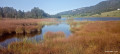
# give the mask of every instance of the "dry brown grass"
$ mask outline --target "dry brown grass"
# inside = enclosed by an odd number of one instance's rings
[[[44,41],[43,43],[37,44],[26,43],[22,42],[18,43],[14,43],[9,46],[9,48],[1,52],[8,53],[8,52],[12,53],[27,54],[34,54],[32,53],[41,54],[120,54],[120,28],[119,29],[120,25],[120,21],[103,21],[101,22],[97,21],[99,22],[94,22],[90,23],[90,22],[81,27],[77,26],[78,27],[74,26],[73,28],[77,28],[79,30],[74,30],[73,36],[72,34],[69,38],[59,38],[49,41]],[[58,37],[60,35],[64,33],[62,33],[58,35],[57,36],[56,33],[47,32],[45,36],[48,38],[54,38],[56,36]],[[104,52],[106,51],[119,51],[117,52]],[[79,24],[80,26],[80,22],[76,22]],[[50,35],[51,34],[53,35]]]
[[[26,30],[26,33],[30,33],[34,31],[35,30],[33,29],[38,30],[38,27],[40,29],[43,25],[38,24],[38,23],[43,21],[48,22],[55,22],[55,19],[54,18],[44,19],[12,19],[6,18],[8,19],[4,19],[0,20],[0,36],[7,34],[16,33],[20,33],[20,34],[25,32]]]
[[[46,41],[47,39],[48,41],[56,39],[64,38],[65,36],[66,35],[62,32],[49,32],[51,31],[47,32],[44,36],[44,40]]]
[[[79,45],[83,44],[82,48],[83,47],[86,49],[81,52],[84,52],[84,54],[106,54],[105,51],[118,51],[117,53],[115,52],[110,53],[113,54],[119,54],[120,48],[119,49],[120,45],[120,27],[119,29],[120,25],[120,21],[95,21],[97,22],[92,22],[84,25],[83,27],[82,25],[82,29],[80,26],[78,30],[74,30],[74,33],[72,37],[70,37],[71,41],[75,41],[73,42],[78,41],[80,41],[76,43]],[[72,28],[76,28],[78,27],[74,27]]]

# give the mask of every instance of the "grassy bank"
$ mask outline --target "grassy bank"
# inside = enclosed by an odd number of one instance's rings
[[[50,18],[49,19],[9,19],[8,17],[7,19],[2,19],[0,20],[0,36],[3,36],[8,34],[13,34],[14,33],[14,34],[24,34],[27,33],[30,34],[30,33],[34,33],[34,32],[40,32],[40,31],[43,26],[46,25],[46,23],[45,22],[47,22],[47,26],[48,24],[54,24],[57,23],[56,19]],[[44,22],[44,23],[43,22]],[[53,23],[54,22],[54,23]]]
[[[99,14],[92,15],[91,17],[120,17],[120,10],[116,10],[114,11],[106,12]]]
[[[6,49],[4,49],[0,50],[1,53],[5,53],[22,54],[119,54],[120,48],[119,49],[120,45],[120,21],[97,21],[93,22],[89,21],[87,23],[87,21],[85,22],[74,22],[70,23],[72,31],[73,31],[73,33],[70,37],[66,38],[64,38],[64,33],[60,32],[52,33],[54,32],[49,32],[44,35],[45,41],[44,41],[41,43],[37,43],[35,44],[27,42],[19,42],[10,44],[8,48]],[[107,51],[114,51],[112,52],[105,52]]]

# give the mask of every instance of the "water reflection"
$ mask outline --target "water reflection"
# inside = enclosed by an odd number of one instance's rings
[[[34,42],[34,40],[38,42],[44,39],[43,38],[43,37],[45,33],[49,31],[54,32],[60,32],[58,31],[64,32],[64,33],[66,36],[67,37],[71,34],[70,30],[68,29],[70,29],[70,25],[66,24],[68,23],[62,22],[61,23],[54,25],[45,25],[41,30],[41,32],[32,34],[19,35],[15,35],[1,36],[0,39],[0,45],[4,47],[5,47],[12,42],[19,41],[20,41],[27,37],[29,41],[30,40],[33,40]]]
[[[59,31],[64,32],[66,36],[69,36],[71,34],[70,29],[70,25],[69,25],[65,23],[63,23],[56,25],[52,25],[48,26],[46,25],[42,30],[42,32],[43,34],[49,31],[54,32],[58,32]]]
[[[28,38],[33,39],[33,37],[40,34],[41,33],[33,33],[35,34],[30,34],[22,35],[24,34],[19,35],[13,34],[14,35],[1,36],[0,37],[0,46],[6,47],[7,45],[13,42],[20,41],[27,37]]]

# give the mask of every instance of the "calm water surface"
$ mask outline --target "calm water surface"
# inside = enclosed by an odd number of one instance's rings
[[[97,17],[95,18],[74,18],[74,20],[79,21],[116,21],[120,20],[120,17],[98,17],[100,18]]]

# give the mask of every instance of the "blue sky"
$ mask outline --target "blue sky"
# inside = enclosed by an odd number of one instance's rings
[[[18,10],[30,11],[33,7],[38,7],[46,12],[50,14],[55,14],[60,12],[74,9],[84,7],[91,6],[96,4],[102,1],[105,1],[103,0],[0,0],[0,7],[6,7],[4,6],[13,7]]]

